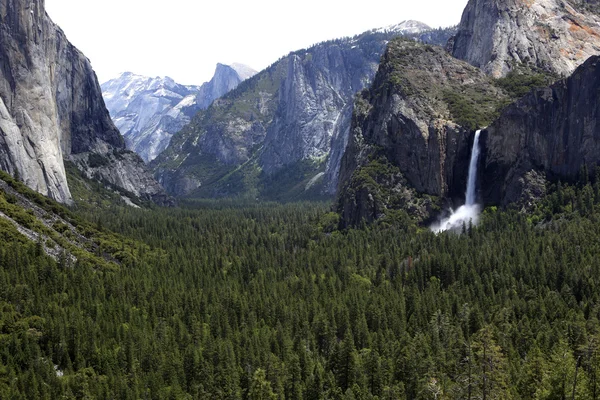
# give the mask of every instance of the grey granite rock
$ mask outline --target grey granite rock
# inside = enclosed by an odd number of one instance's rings
[[[198,114],[191,123],[173,138],[170,147],[152,163],[158,179],[173,195],[228,196],[246,194],[259,196],[266,191],[279,194],[292,187],[307,187],[332,196],[336,191],[341,158],[348,141],[354,96],[372,82],[381,57],[389,40],[404,33],[410,33],[416,40],[435,41],[450,34],[445,29],[422,33],[426,26],[413,20],[396,25],[367,32],[357,36],[320,43],[310,48],[293,52],[251,78]]]
[[[594,166],[600,164],[600,71],[600,57],[594,55],[573,73],[571,77],[559,81],[550,87],[535,90],[504,110],[500,117],[484,132],[483,139],[484,152],[483,191],[486,204],[500,204],[505,205],[520,201],[527,190],[526,182],[531,180],[530,171],[534,170],[552,179],[576,179],[585,164],[591,172]]]
[[[463,197],[474,131],[460,125],[461,115],[453,115],[449,94],[461,93],[466,106],[473,107],[477,114],[492,113],[496,105],[506,99],[507,95],[492,85],[491,79],[476,68],[452,57],[443,48],[397,39],[389,44],[371,88],[363,92],[355,102],[350,139],[341,164],[338,205],[343,225],[358,225],[362,221],[371,222],[386,214],[386,210],[402,208],[421,221],[430,218],[434,197],[441,201],[445,198]]]
[[[464,11],[458,31],[452,43],[452,55],[482,69],[486,73],[498,78],[506,75],[518,65],[523,64],[536,67],[563,76],[571,75],[574,69],[592,55],[600,55],[600,19],[593,2],[582,0],[470,0]]]
[[[105,155],[116,150],[125,150],[123,139],[111,120],[102,98],[99,85],[89,60],[68,41],[62,31],[50,19],[45,12],[43,0],[8,0],[0,2],[0,168],[14,175],[18,175],[30,188],[66,204],[72,201],[65,173],[64,161],[71,158],[85,172],[85,164],[80,162],[84,155],[90,153]],[[124,176],[119,181],[125,189],[148,198],[165,195],[162,189],[150,176],[139,159],[131,160],[130,170],[139,176]],[[104,178],[123,173],[122,165],[106,165]],[[146,187],[136,186],[143,181]]]

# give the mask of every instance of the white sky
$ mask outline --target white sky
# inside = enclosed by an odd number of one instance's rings
[[[211,79],[217,62],[228,63],[238,62],[246,64],[257,70],[261,70],[290,52],[326,40],[358,34],[370,29],[395,24],[408,19],[419,20],[433,27],[456,25],[468,0],[368,0],[360,3],[346,0],[306,0],[299,2],[264,0],[245,1],[231,0],[46,0],[46,8],[49,15],[65,32],[69,40],[90,59],[101,83],[127,71],[150,76],[169,76],[182,84],[200,84]]]

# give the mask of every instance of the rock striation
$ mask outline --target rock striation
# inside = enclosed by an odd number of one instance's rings
[[[93,154],[110,161],[94,172],[95,178],[114,183],[120,188],[144,198],[160,200],[166,198],[164,191],[145,169],[141,159],[126,154],[124,141],[112,122],[102,99],[100,87],[88,59],[67,40],[64,34],[50,19],[45,12],[43,0],[5,0],[0,3],[0,168],[14,175],[18,175],[30,188],[64,203],[70,203],[72,199],[65,172],[64,160],[72,160],[86,175],[92,175],[83,161]],[[109,164],[115,153],[123,153],[121,165]]]
[[[451,43],[451,51],[454,56],[482,69],[486,73],[497,78],[505,76],[516,67],[522,65],[536,68],[565,77],[569,75],[590,56],[600,54],[600,18],[597,1],[593,0],[470,0],[464,11],[457,33]]]

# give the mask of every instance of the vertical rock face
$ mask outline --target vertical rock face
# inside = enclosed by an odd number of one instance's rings
[[[201,86],[188,86],[179,84],[169,77],[161,78],[152,78],[138,75],[128,72],[101,85],[105,102],[115,124],[124,136],[128,149],[135,151],[147,162],[154,160],[168,145],[173,135],[184,127],[198,111],[205,109],[215,100],[236,87],[241,82],[255,73],[251,68],[235,63],[236,67],[218,64],[213,79]]]
[[[308,57],[304,54],[289,55],[285,76],[279,89],[278,98],[278,107],[273,120],[268,129],[260,162],[265,174],[272,174],[284,167],[305,160],[326,160],[332,148],[332,139],[336,132],[347,137],[348,106],[352,104],[354,94],[363,89],[372,79],[376,71],[381,50],[369,54],[357,46],[343,45],[320,46],[313,48]],[[329,176],[335,181],[335,164],[330,164]]]
[[[129,158],[129,171],[144,175],[145,187],[138,187],[140,176],[113,179],[117,172],[110,162],[115,153],[124,149],[124,142],[109,116],[104,104],[96,77],[87,58],[68,42],[64,34],[46,15],[43,0],[5,0],[0,3],[0,167],[10,173],[19,175],[28,186],[59,201],[67,203],[72,201],[65,174],[64,161],[71,158],[88,175],[111,182],[120,182],[119,186],[139,196],[151,198],[164,195],[158,184],[149,177],[139,159],[122,154],[123,159]],[[90,152],[104,157],[108,162],[102,169],[86,170],[82,160],[87,158]]]
[[[421,33],[426,26],[411,20],[398,25],[361,34],[354,37],[326,42],[290,54],[250,79],[197,115],[189,125],[173,138],[171,145],[153,164],[158,178],[171,193],[178,195],[195,195],[207,197],[249,194],[278,199],[285,193],[296,195],[308,188],[319,194],[325,192],[332,196],[336,191],[341,157],[348,141],[353,101],[356,93],[369,85],[377,70],[377,66],[389,40],[408,31],[413,37],[434,40],[449,36],[445,31]]]
[[[521,64],[537,67],[549,72],[563,76],[567,76],[590,56],[600,54],[600,19],[597,2],[588,0],[470,0],[465,10],[451,49],[454,56],[482,69],[486,73],[497,78],[505,76],[516,66]]]
[[[423,45],[410,41],[396,39],[389,44],[371,88],[363,92],[356,100],[349,143],[342,160],[338,206],[345,225],[356,225],[363,221],[370,222],[379,218],[391,209],[400,208],[407,210],[419,220],[427,219],[435,201],[432,197],[446,197],[461,196],[465,187],[471,143],[471,130],[456,123],[469,120],[464,115],[491,115],[500,102],[506,99],[506,95],[492,85],[491,79],[475,68],[450,56],[442,48]]]
[[[486,204],[507,204],[520,201],[529,189],[526,185],[532,173],[537,174],[542,173],[551,177],[567,179],[576,178],[585,164],[591,169],[600,163],[600,57],[594,56],[577,69],[570,78],[559,81],[549,88],[537,89],[505,109],[500,117],[484,132],[485,164],[483,172],[483,193]]]

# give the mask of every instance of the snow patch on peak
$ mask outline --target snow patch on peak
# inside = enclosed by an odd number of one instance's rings
[[[182,99],[179,103],[168,112],[167,115],[175,119],[184,118],[181,114],[183,109],[188,107],[192,107],[196,105],[196,94],[191,94]]]
[[[174,92],[164,87],[160,87],[160,88],[156,90],[153,94],[154,97],[164,97],[176,99],[181,99],[185,97],[180,94]]]
[[[376,32],[384,33],[389,32],[395,32],[399,34],[416,34],[433,29],[424,23],[414,20],[406,20],[396,24],[394,24],[374,30]]]

